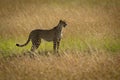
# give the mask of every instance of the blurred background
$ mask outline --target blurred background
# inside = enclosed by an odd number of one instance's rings
[[[29,50],[31,45],[28,46],[23,48],[22,49],[15,46],[16,43],[21,43],[19,44],[25,43],[31,30],[36,29],[50,29],[57,25],[60,19],[64,20],[68,23],[67,27],[63,30],[63,39],[61,43],[61,50],[76,50],[80,51],[97,50],[103,50],[113,52],[119,52],[120,50],[120,0],[6,0],[2,1],[2,0],[0,2],[0,52],[5,54],[9,54],[23,51],[27,49],[28,50]],[[52,50],[52,43],[48,43],[43,41],[41,45],[40,50]]]

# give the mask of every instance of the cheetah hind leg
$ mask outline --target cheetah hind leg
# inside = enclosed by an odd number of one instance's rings
[[[40,45],[41,41],[41,39],[37,39],[39,40],[32,40],[32,44],[30,56],[31,58],[35,56],[37,56],[36,53],[36,49],[38,49]]]

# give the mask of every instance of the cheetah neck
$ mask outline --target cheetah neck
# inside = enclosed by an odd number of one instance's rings
[[[57,25],[57,29],[60,33],[62,30],[62,25],[60,24]]]

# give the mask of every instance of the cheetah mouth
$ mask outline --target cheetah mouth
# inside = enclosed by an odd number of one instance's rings
[[[66,27],[68,25],[66,24],[63,26]]]

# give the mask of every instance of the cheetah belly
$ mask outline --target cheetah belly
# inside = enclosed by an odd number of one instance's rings
[[[51,37],[47,38],[42,38],[43,40],[48,41],[48,42],[53,41],[53,38]]]

